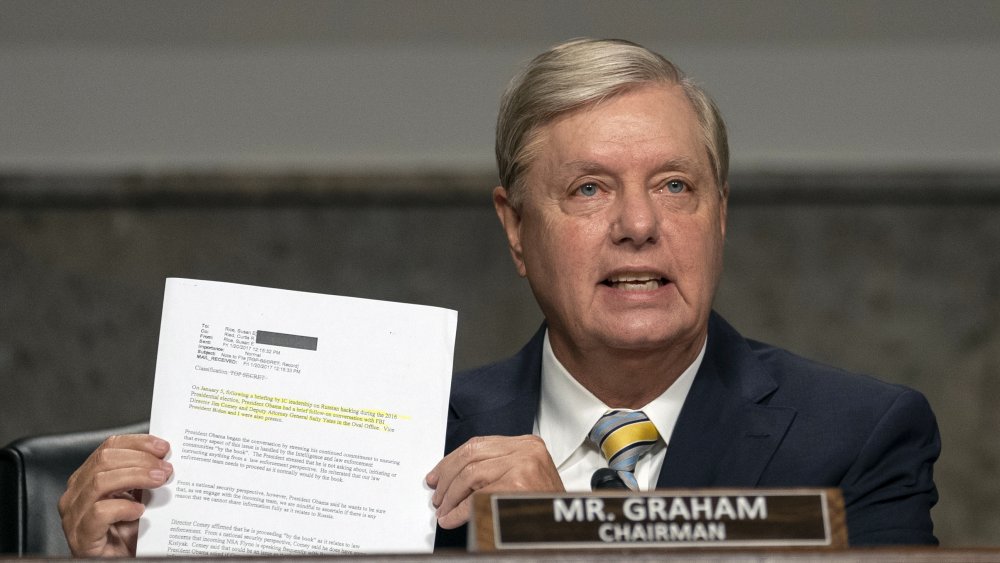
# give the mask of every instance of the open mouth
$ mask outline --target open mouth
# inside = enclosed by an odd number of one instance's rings
[[[647,273],[625,273],[614,275],[602,281],[601,284],[616,289],[627,291],[651,291],[659,288],[669,283],[666,278]]]

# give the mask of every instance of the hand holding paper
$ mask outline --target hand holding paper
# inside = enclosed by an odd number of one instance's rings
[[[165,486],[151,491],[139,531],[138,555],[367,553],[431,551],[436,521],[423,473],[438,461],[443,448],[457,313],[444,309],[202,281],[170,279],[166,287],[150,431],[170,442],[174,474]]]
[[[135,490],[160,487],[172,474],[172,465],[162,459],[169,452],[169,444],[159,438],[148,435],[109,436],[69,478],[66,491],[60,499],[58,507],[67,541],[73,555],[79,557],[123,557],[135,554],[138,522],[144,508],[134,494]]]

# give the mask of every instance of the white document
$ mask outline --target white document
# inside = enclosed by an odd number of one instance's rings
[[[196,280],[168,279],[166,283],[149,432],[169,441],[174,472],[166,486],[147,492],[147,509],[140,522],[138,556],[423,552],[432,551],[436,521],[425,476],[443,454],[457,317],[455,310]]]

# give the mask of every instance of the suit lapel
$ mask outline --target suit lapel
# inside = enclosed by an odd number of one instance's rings
[[[516,436],[532,434],[533,430],[535,413],[537,409],[537,399],[532,406],[530,398],[520,397],[512,401],[510,405],[493,410],[480,412],[455,421],[449,426],[446,448],[449,452],[473,437],[494,435],[509,436]]]
[[[657,484],[658,488],[724,486],[751,487],[756,485],[796,414],[794,409],[768,406],[764,400],[777,389],[777,384],[756,358],[745,340],[714,312],[709,324],[708,342],[705,357],[683,407],[669,444]]]
[[[532,434],[540,396],[540,380],[541,358],[545,329],[544,324],[529,342],[514,356],[502,362],[466,373],[453,381],[446,447],[448,453],[474,436],[501,435],[513,436]]]

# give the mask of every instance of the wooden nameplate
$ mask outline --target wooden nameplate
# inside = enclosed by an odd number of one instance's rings
[[[468,546],[470,551],[491,551],[529,549],[656,548],[710,548],[795,547],[843,549],[848,546],[842,494],[838,489],[801,489],[677,489],[642,492],[614,491],[575,493],[514,493],[474,494],[473,515],[469,525]]]

